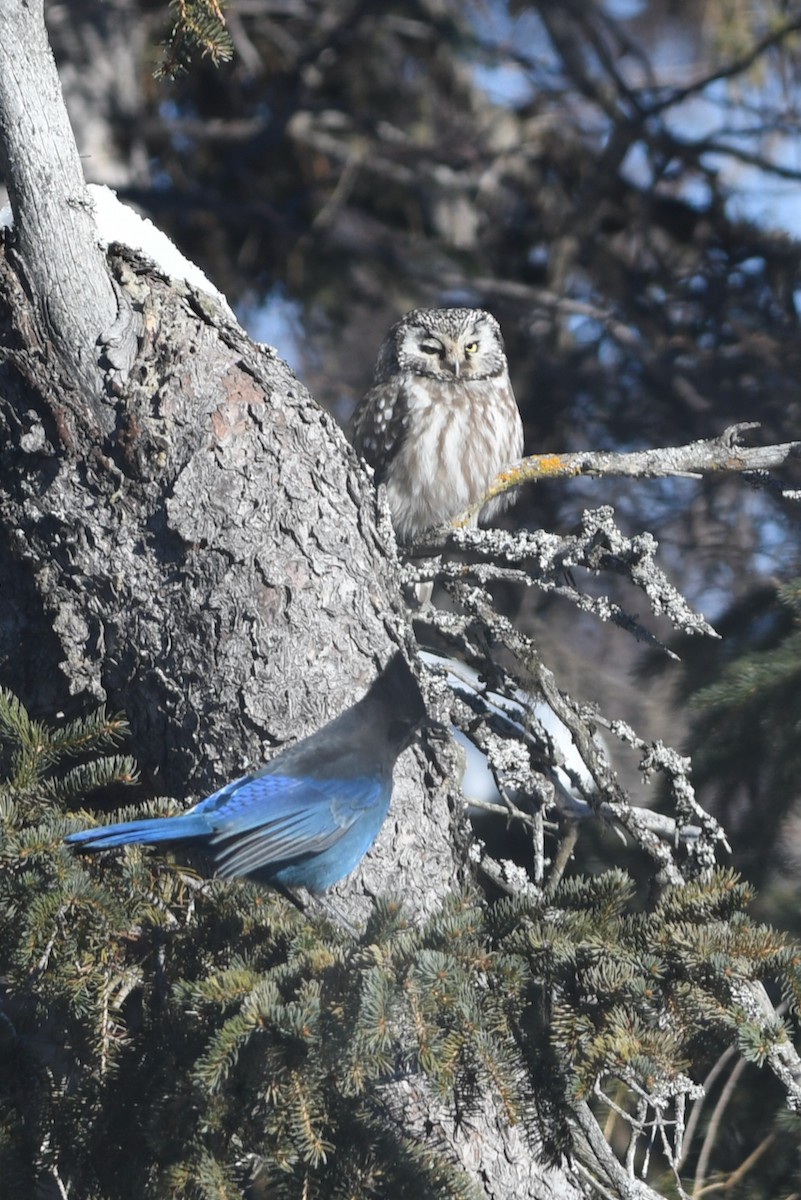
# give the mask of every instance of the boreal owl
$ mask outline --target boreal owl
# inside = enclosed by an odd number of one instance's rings
[[[494,317],[481,309],[415,309],[391,328],[379,351],[373,384],[355,411],[351,426],[354,447],[374,467],[377,483],[384,483],[396,533],[401,542],[411,542],[429,529],[451,519],[480,499],[500,471],[523,456],[523,426],[510,380],[500,327]],[[503,510],[512,501],[508,492],[485,505],[480,515],[484,522]]]

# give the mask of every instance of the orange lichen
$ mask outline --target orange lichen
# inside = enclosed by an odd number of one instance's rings
[[[532,457],[536,463],[538,471],[543,475],[552,475],[561,473],[565,468],[565,463],[563,457],[557,454],[546,454]]]

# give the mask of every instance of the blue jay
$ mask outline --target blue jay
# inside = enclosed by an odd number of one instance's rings
[[[281,753],[255,773],[238,778],[179,816],[121,823],[74,833],[65,841],[84,850],[102,850],[128,844],[185,843],[209,854],[220,877],[246,876],[281,889],[300,887],[320,894],[352,871],[372,845],[389,810],[395,761],[427,719],[421,692],[403,656],[398,651],[361,700],[313,734]]]

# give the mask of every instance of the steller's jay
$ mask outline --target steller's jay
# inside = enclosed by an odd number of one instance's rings
[[[372,845],[389,810],[395,760],[426,721],[426,709],[417,683],[401,653],[397,652],[360,701],[313,734],[281,753],[255,773],[238,778],[179,816],[121,823],[74,833],[65,840],[80,849],[95,851],[128,844],[182,843],[199,848],[211,858],[220,877],[246,876],[282,889],[300,887],[320,894],[353,870]]]

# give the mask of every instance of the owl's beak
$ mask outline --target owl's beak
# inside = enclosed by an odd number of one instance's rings
[[[447,358],[444,362],[445,367],[453,374],[455,379],[460,378],[460,361],[456,358],[453,359]]]

